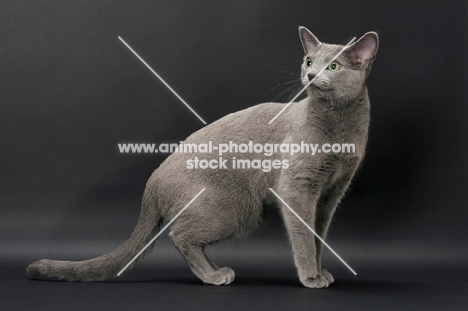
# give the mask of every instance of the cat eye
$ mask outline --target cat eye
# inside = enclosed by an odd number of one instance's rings
[[[341,67],[340,63],[339,63],[335,61],[333,61],[328,67],[327,69],[331,71],[338,71]]]
[[[311,67],[313,62],[311,58],[309,57],[306,58],[305,66],[306,64],[306,68]]]

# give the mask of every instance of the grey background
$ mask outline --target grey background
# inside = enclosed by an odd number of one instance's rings
[[[352,293],[363,308],[374,306],[372,300],[396,303],[400,301],[379,295],[383,292],[394,294],[397,288],[404,288],[411,306],[437,307],[441,304],[462,305],[457,290],[467,283],[468,236],[466,200],[467,142],[467,2],[387,1],[154,1],[2,1],[0,7],[0,214],[1,276],[11,293],[4,292],[7,306],[48,306],[48,299],[24,301],[18,298],[24,289],[36,292],[46,284],[59,291],[69,284],[34,282],[26,279],[24,269],[29,262],[40,258],[85,259],[111,251],[129,236],[138,217],[140,200],[147,178],[164,159],[164,155],[123,155],[118,153],[117,142],[177,142],[203,126],[201,122],[183,106],[116,37],[121,36],[209,123],[225,115],[259,103],[274,100],[286,102],[293,91],[280,95],[298,75],[303,53],[296,27],[305,25],[323,41],[342,44],[372,29],[379,32],[381,43],[373,71],[368,81],[372,106],[370,137],[365,162],[336,215],[328,241],[359,274],[356,278],[328,252],[324,262],[338,279],[334,292],[330,287],[322,303],[340,303],[335,297]],[[270,210],[266,225],[249,239],[212,247],[209,251],[218,263],[228,265],[238,271],[237,291],[243,285],[259,295],[269,295],[271,284],[299,289],[284,228],[276,212]],[[181,282],[208,300],[220,293],[211,288],[203,291],[167,238],[163,237],[151,255],[120,279],[144,287],[151,283],[171,284],[177,289]],[[448,294],[436,302],[426,298],[444,294],[425,287],[406,288],[395,282],[445,282]],[[272,307],[294,302],[310,304],[301,298],[280,300],[280,294],[271,299]],[[81,287],[74,289],[63,296],[64,307]],[[239,302],[236,295],[223,290],[224,299]],[[361,300],[356,297],[370,289],[378,290]],[[23,282],[16,288],[10,282]],[[103,308],[115,302],[111,299]]]

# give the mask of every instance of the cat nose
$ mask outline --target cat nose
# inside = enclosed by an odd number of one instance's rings
[[[307,74],[309,81],[310,81],[315,78],[316,75],[312,73],[308,73],[308,76]]]

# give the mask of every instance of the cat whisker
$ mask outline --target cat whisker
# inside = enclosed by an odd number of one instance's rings
[[[300,84],[295,84],[287,87],[285,89],[278,93],[278,95],[273,99],[276,100],[277,100],[284,96],[282,95],[288,94],[285,98],[285,100],[288,100],[292,98],[292,97],[294,93],[295,95],[302,85]]]
[[[282,72],[290,75],[296,77],[289,81],[288,81],[278,84],[274,87],[265,93],[266,94],[279,88],[286,86],[283,90],[282,90],[274,97],[273,101],[281,100],[281,98],[285,98],[285,100],[287,100],[291,99],[296,92],[301,88],[302,88],[302,82],[301,84],[300,74],[295,74],[285,71],[280,71]],[[291,77],[283,77],[283,79],[291,79]],[[283,95],[288,94],[287,97]]]
[[[292,76],[298,77],[301,75],[297,73],[292,73],[287,71],[281,70],[280,72],[291,75]]]
[[[264,95],[269,93],[285,85],[295,84],[292,86],[294,86],[299,82],[301,82],[297,79],[294,79],[294,80],[281,83],[278,84],[269,90],[264,93]],[[288,86],[286,89],[287,92],[289,90],[291,86]],[[281,94],[283,92],[282,90]]]

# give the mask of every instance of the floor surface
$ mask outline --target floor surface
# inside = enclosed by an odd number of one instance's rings
[[[468,306],[468,283],[465,270],[453,266],[453,270],[444,272],[436,267],[413,269],[413,274],[405,272],[405,269],[385,269],[384,273],[379,269],[381,279],[372,278],[372,274],[377,275],[378,271],[368,270],[365,276],[336,277],[336,282],[327,289],[313,290],[302,287],[294,275],[294,269],[290,267],[283,269],[270,269],[236,268],[236,281],[228,286],[205,286],[185,267],[165,269],[147,264],[128,272],[117,280],[97,283],[76,283],[52,281],[41,281],[28,279],[25,273],[26,262],[2,262],[0,270],[0,310],[242,310],[465,310]]]

